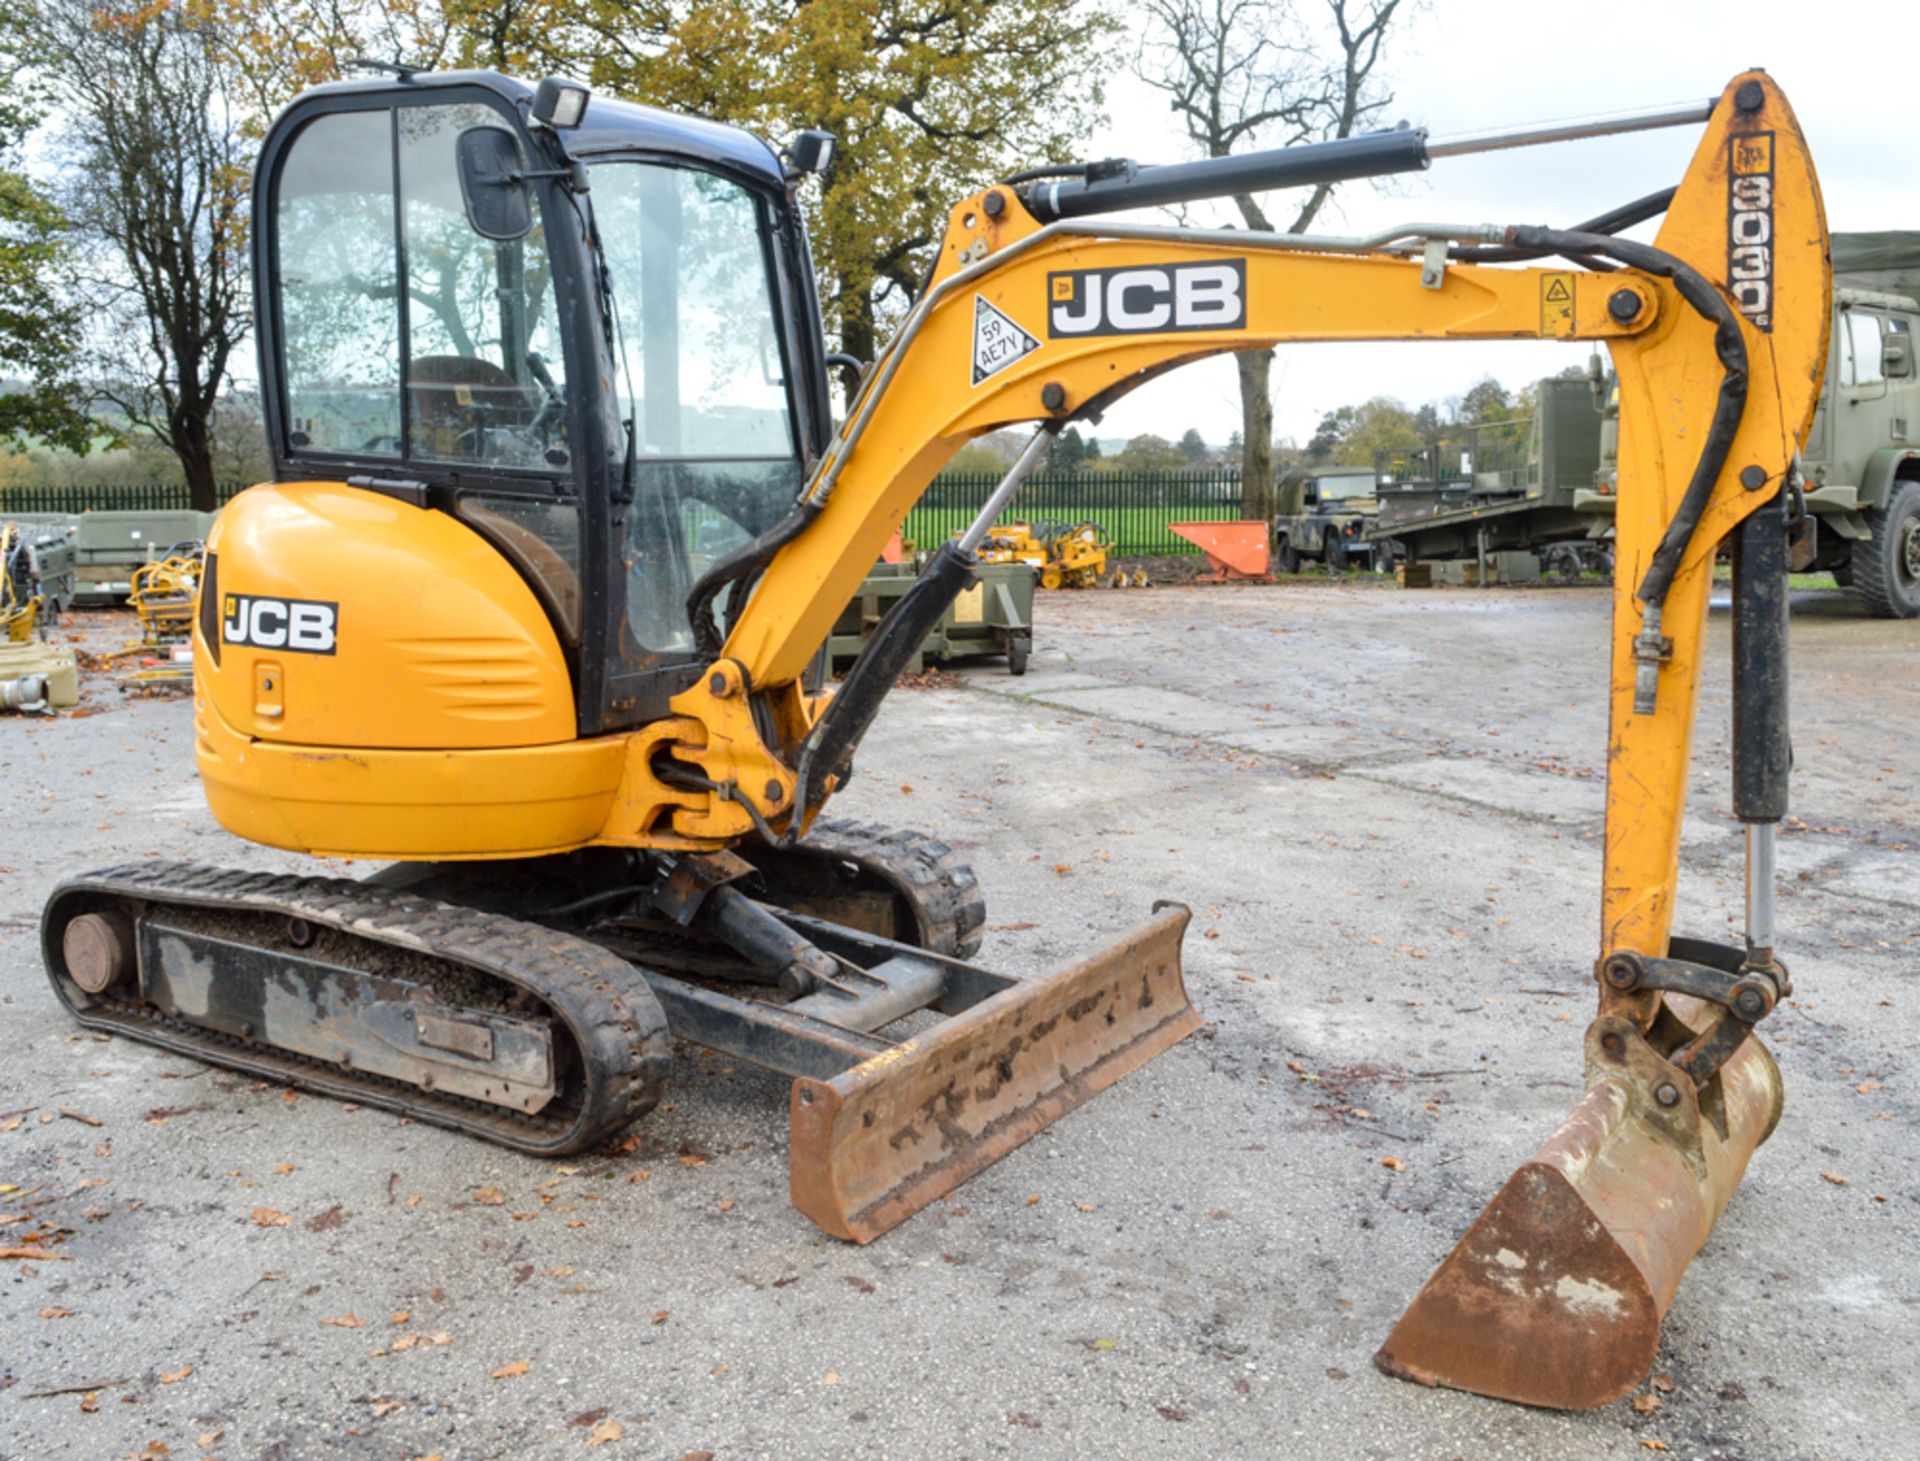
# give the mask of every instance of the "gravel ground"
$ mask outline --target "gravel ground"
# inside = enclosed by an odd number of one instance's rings
[[[1207,1028],[867,1249],[826,1239],[787,1206],[784,1084],[682,1047],[673,1092],[624,1154],[554,1165],[74,1031],[44,985],[34,927],[47,890],[77,870],[154,855],[290,870],[317,865],[229,839],[198,799],[186,702],[126,701],[95,675],[81,717],[0,723],[0,1219],[0,1246],[46,1234],[63,1261],[0,1263],[0,1457],[114,1457],[949,1456],[1630,1457],[1870,1457],[1910,1448],[1920,1222],[1913,1007],[1920,990],[1920,625],[1859,620],[1834,593],[1795,596],[1796,819],[1783,836],[1782,938],[1799,994],[1768,1026],[1789,1087],[1786,1115],[1683,1285],[1664,1327],[1657,1408],[1555,1415],[1383,1379],[1368,1358],[1437,1260],[1576,1098],[1598,904],[1606,601],[1597,590],[1414,593],[1320,583],[1045,595],[1031,673],[1016,681],[991,662],[893,697],[836,811],[936,829],[972,856],[989,899],[988,963],[1031,970],[1074,955],[1175,896],[1195,908],[1186,964]],[[1727,816],[1725,669],[1705,689],[1682,874],[1682,928],[1726,936],[1740,919],[1740,830]]]

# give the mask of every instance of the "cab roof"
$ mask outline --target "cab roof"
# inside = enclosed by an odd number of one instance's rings
[[[712,120],[610,98],[592,94],[580,125],[563,133],[569,151],[580,157],[627,150],[674,154],[746,174],[771,186],[785,186],[784,168],[767,142],[745,129]],[[437,90],[478,87],[490,91],[524,114],[533,97],[535,85],[490,71],[461,71],[371,75],[328,83],[303,91],[295,104],[301,106],[317,98],[381,95],[398,98]]]

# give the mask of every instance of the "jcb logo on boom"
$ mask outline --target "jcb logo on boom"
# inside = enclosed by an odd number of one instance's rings
[[[332,656],[337,648],[337,602],[293,600],[271,597],[229,594],[223,596],[222,642],[230,644]]]
[[[1049,335],[1055,338],[1125,334],[1238,329],[1246,325],[1246,260],[1234,259],[1150,267],[1126,267],[1049,273]]]
[[[1760,133],[1730,138],[1728,229],[1728,286],[1740,311],[1759,330],[1770,332],[1774,266],[1773,133]]]

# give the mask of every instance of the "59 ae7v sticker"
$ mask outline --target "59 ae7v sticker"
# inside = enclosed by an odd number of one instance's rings
[[[326,655],[336,653],[338,602],[300,600],[226,593],[222,600],[222,643]]]

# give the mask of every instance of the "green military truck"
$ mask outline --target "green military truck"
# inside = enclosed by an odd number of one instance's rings
[[[1800,457],[1806,516],[1796,530],[1791,560],[1794,571],[1826,571],[1843,587],[1851,588],[1870,615],[1904,619],[1920,615],[1920,375],[1914,341],[1920,330],[1920,231],[1833,234],[1834,314],[1823,393]],[[1578,505],[1592,511],[1612,511],[1617,399],[1611,403],[1596,489],[1581,495]]]
[[[1494,555],[1527,563],[1532,577],[1542,568],[1569,580],[1589,571],[1611,571],[1611,499],[1598,512],[1581,501],[1591,495],[1602,443],[1602,414],[1598,407],[1599,369],[1597,362],[1585,375],[1545,378],[1534,386],[1536,409],[1531,415],[1456,429],[1426,447],[1382,453],[1377,460],[1380,508],[1370,530],[1386,549],[1409,563],[1477,561],[1479,582],[1489,582],[1488,565]]]
[[[1920,331],[1920,231],[1833,234],[1835,314],[1823,395],[1801,456],[1808,521],[1795,548],[1795,567],[1830,571],[1840,585],[1852,588],[1868,612],[1877,617],[1910,618],[1920,614],[1920,369],[1916,365],[1915,337]]]
[[[1331,572],[1341,572],[1354,563],[1383,569],[1392,565],[1391,547],[1374,542],[1368,534],[1379,513],[1376,471],[1369,467],[1339,467],[1323,469],[1300,479],[1303,513],[1277,516],[1274,523],[1274,555],[1279,571],[1296,575],[1308,561],[1322,563]]]

